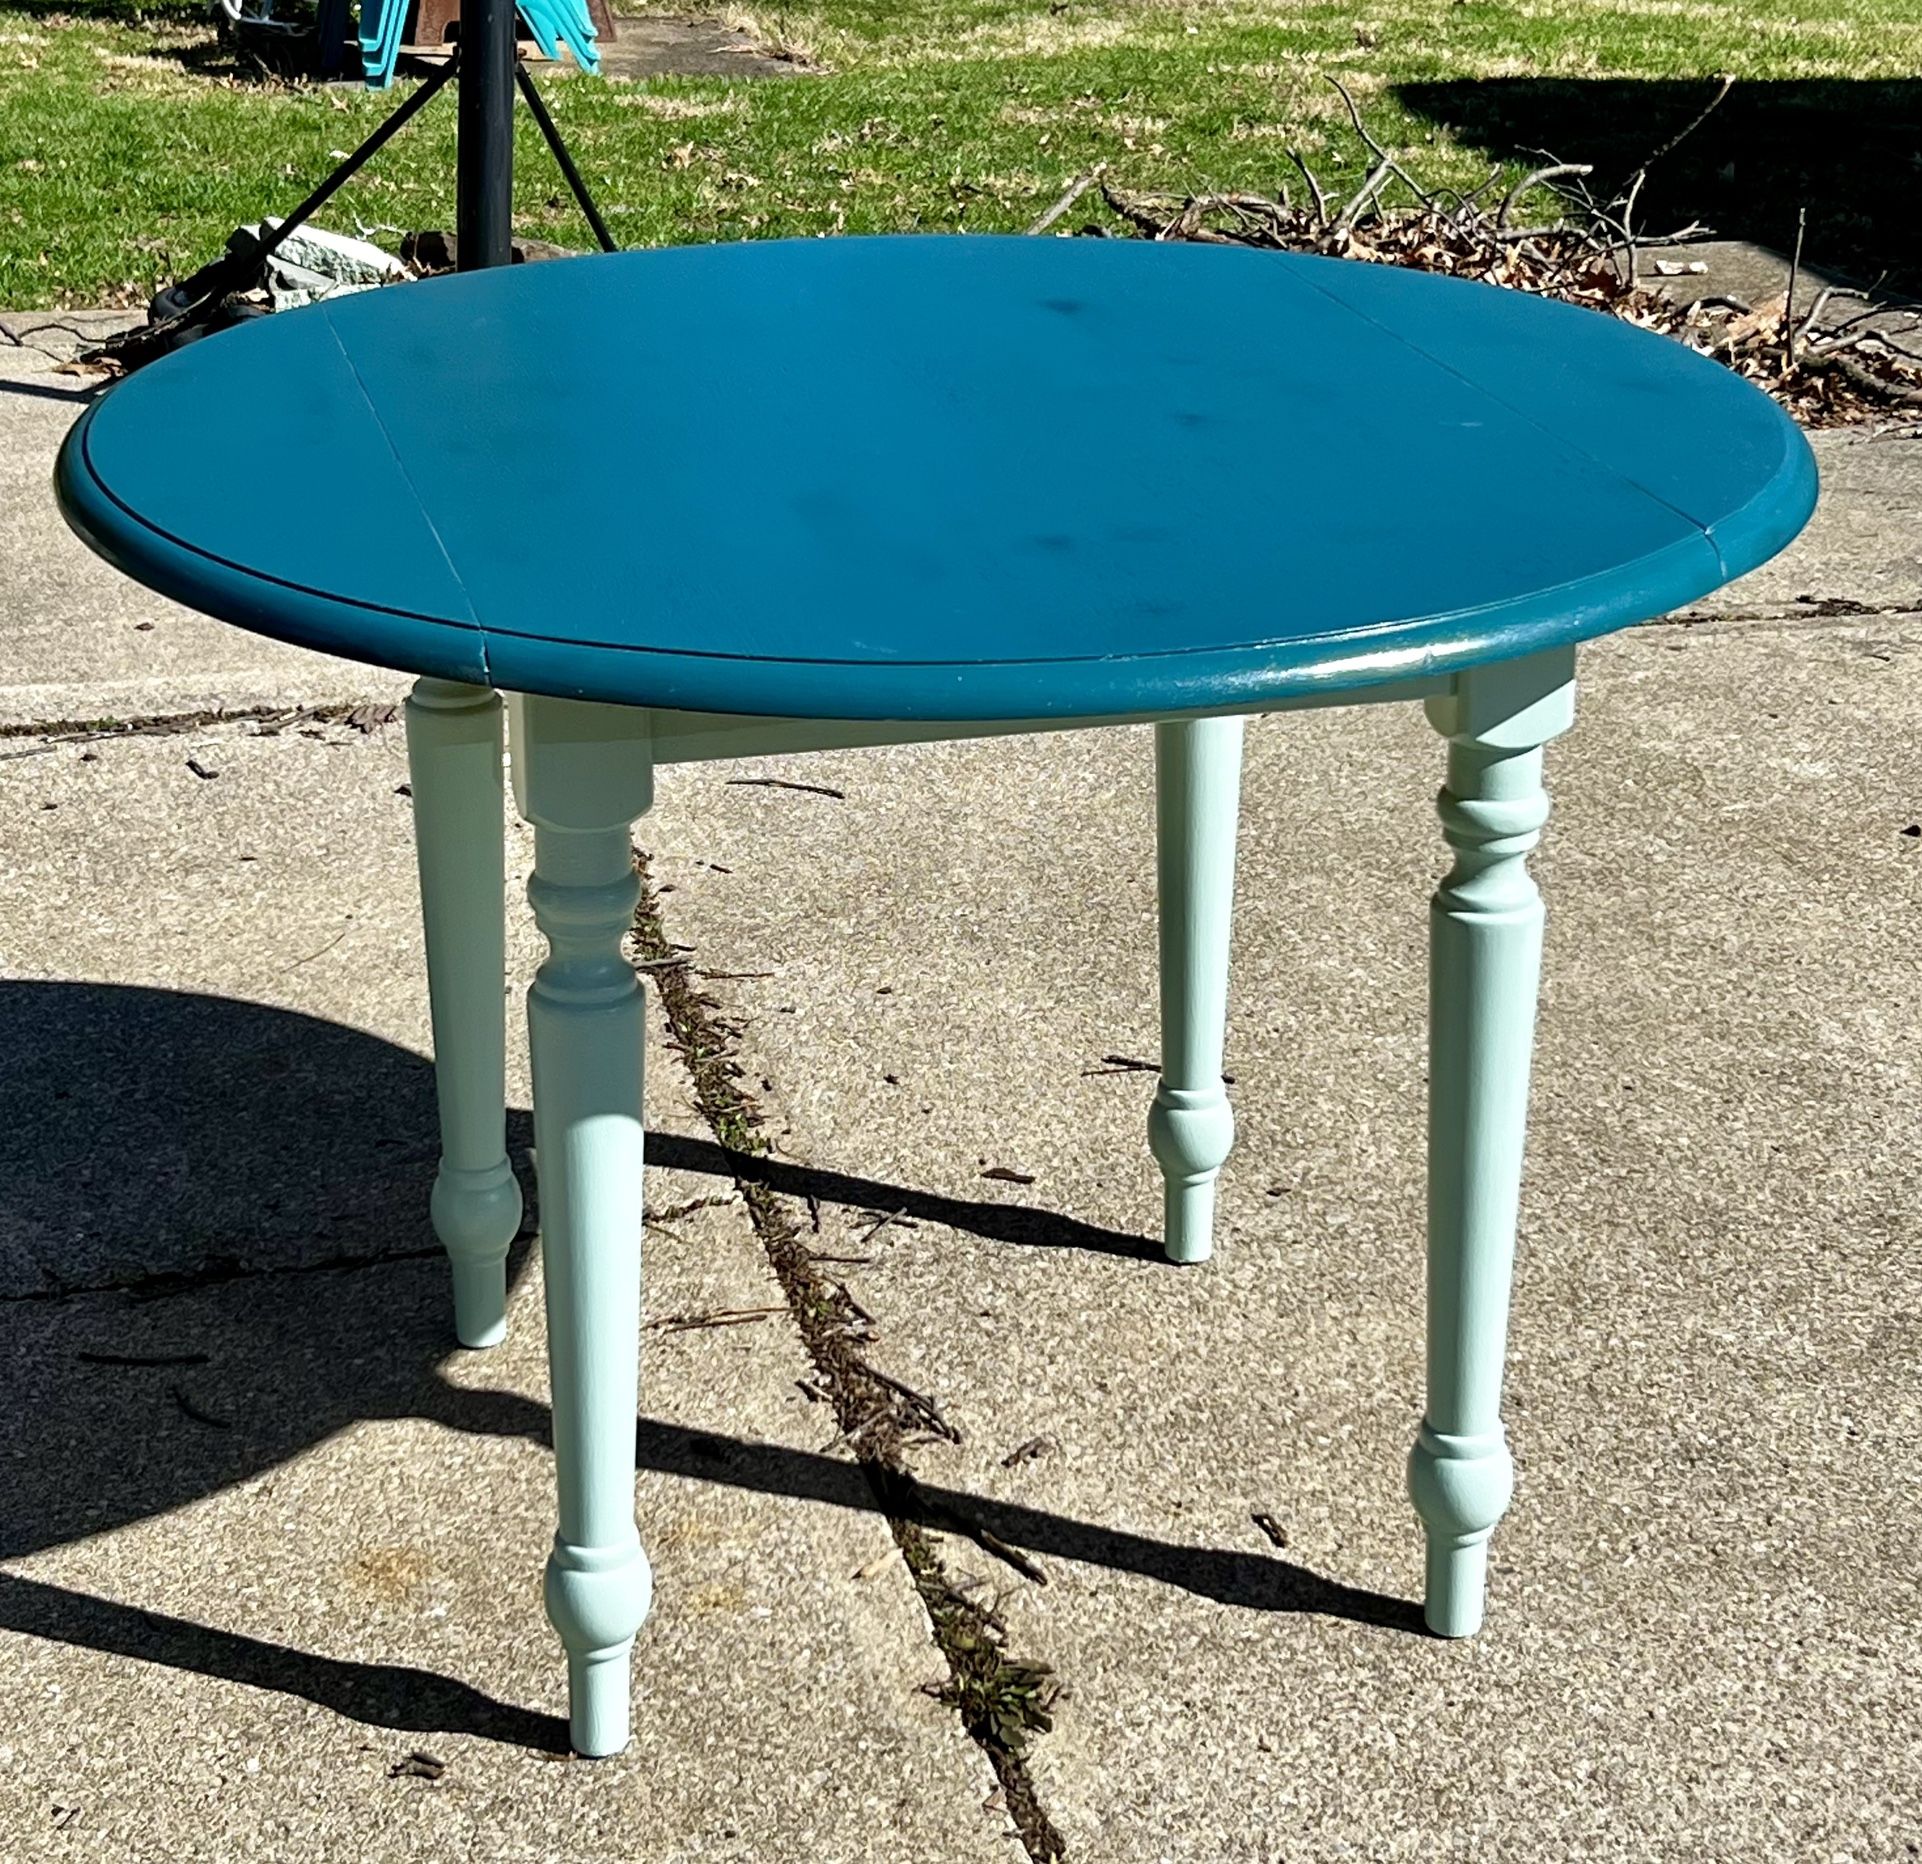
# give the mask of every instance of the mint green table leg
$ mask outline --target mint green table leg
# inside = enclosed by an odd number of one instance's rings
[[[1562,650],[1465,674],[1452,695],[1427,702],[1429,719],[1448,740],[1447,779],[1437,805],[1454,860],[1431,905],[1427,1410],[1409,1462],[1410,1491],[1427,1536],[1425,1616],[1431,1630],[1446,1637],[1470,1636],[1482,1625],[1488,1542],[1511,1497],[1512,1467],[1499,1410],[1543,924],[1543,904],[1525,863],[1548,817],[1540,747],[1572,723],[1573,652]]]
[[[1180,1264],[1203,1261],[1211,1254],[1217,1176],[1232,1147],[1235,1126],[1222,1075],[1243,720],[1232,717],[1158,724],[1156,730],[1159,939],[1162,1047],[1160,1080],[1149,1117],[1149,1143],[1165,1179],[1164,1252]]]
[[[630,852],[630,824],[650,805],[652,780],[645,712],[528,697],[517,704],[515,786],[522,813],[536,826],[536,861],[528,896],[549,948],[528,995],[559,1525],[544,1584],[547,1611],[568,1653],[571,1745],[584,1756],[615,1754],[629,1739],[629,1657],[651,1599],[651,1577],[633,1521],[643,1213],[643,994],[621,948],[639,895]]]
[[[501,701],[487,689],[425,677],[416,684],[405,709],[441,1134],[441,1159],[431,1198],[432,1224],[451,1261],[457,1338],[467,1347],[492,1347],[505,1337],[506,1253],[521,1224],[522,1200],[505,1149],[504,859]]]

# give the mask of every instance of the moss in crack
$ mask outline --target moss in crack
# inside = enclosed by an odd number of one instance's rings
[[[668,942],[644,852],[635,850],[642,891],[633,924],[634,953],[654,977],[672,1044],[690,1075],[697,1109],[728,1155],[738,1190],[833,1408],[839,1429],[870,1482],[928,1616],[932,1640],[948,1665],[949,1677],[929,1692],[952,1708],[995,1770],[1008,1811],[1034,1864],[1057,1864],[1066,1857],[1065,1843],[1042,1807],[1026,1762],[1032,1739],[1049,1729],[1058,1687],[1049,1666],[1008,1655],[1005,1627],[994,1611],[955,1588],[915,1505],[917,1486],[905,1461],[905,1438],[935,1421],[905,1392],[870,1369],[849,1324],[857,1315],[845,1291],[823,1274],[786,1203],[768,1186],[758,1164],[770,1151],[758,1107],[740,1085],[742,1071],[732,1052],[738,1034]]]
[[[956,1711],[972,1736],[984,1746],[1023,1755],[1035,1736],[1052,1730],[1052,1709],[1060,1689],[1050,1665],[1009,1658],[1005,1649],[1006,1628],[995,1613],[953,1589],[925,1532],[906,1522],[897,1537],[951,1668],[949,1681],[929,1691]]]

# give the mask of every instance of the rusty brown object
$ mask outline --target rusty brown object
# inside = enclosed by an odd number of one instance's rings
[[[403,236],[399,257],[420,274],[433,275],[458,269],[458,239],[454,233],[438,229],[411,231]],[[533,238],[515,237],[511,249],[511,262],[516,263],[581,256],[576,250]]]
[[[459,39],[460,0],[417,0],[412,15],[403,33],[402,51],[415,53],[439,53]],[[611,43],[616,37],[615,24],[606,0],[587,0],[589,17],[601,43]],[[538,56],[538,48],[529,40],[523,38],[519,47],[523,56]]]

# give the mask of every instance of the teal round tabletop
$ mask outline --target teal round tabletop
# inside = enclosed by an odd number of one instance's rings
[[[527,692],[667,708],[786,717],[951,721],[1135,716],[1246,707],[1464,668],[1594,636],[1677,608],[1758,565],[1795,536],[1814,506],[1816,471],[1802,434],[1765,395],[1680,343],[1579,307],[1387,266],[1210,246],[1080,238],[905,236],[741,243],[555,261],[360,293],[208,337],[113,387],[74,426],[56,468],[62,508],[87,543],[130,575],[189,606],[263,633],[389,667]]]

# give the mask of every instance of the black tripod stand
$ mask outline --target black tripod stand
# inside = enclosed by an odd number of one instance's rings
[[[101,352],[129,369],[249,313],[229,307],[229,299],[253,286],[272,253],[353,177],[451,80],[460,80],[456,188],[457,269],[465,271],[509,263],[512,257],[513,108],[516,85],[603,252],[616,251],[616,242],[589,193],[584,179],[518,54],[515,0],[465,0],[456,51],[276,226],[238,241],[229,252],[162,293],[148,324],[108,341]]]

